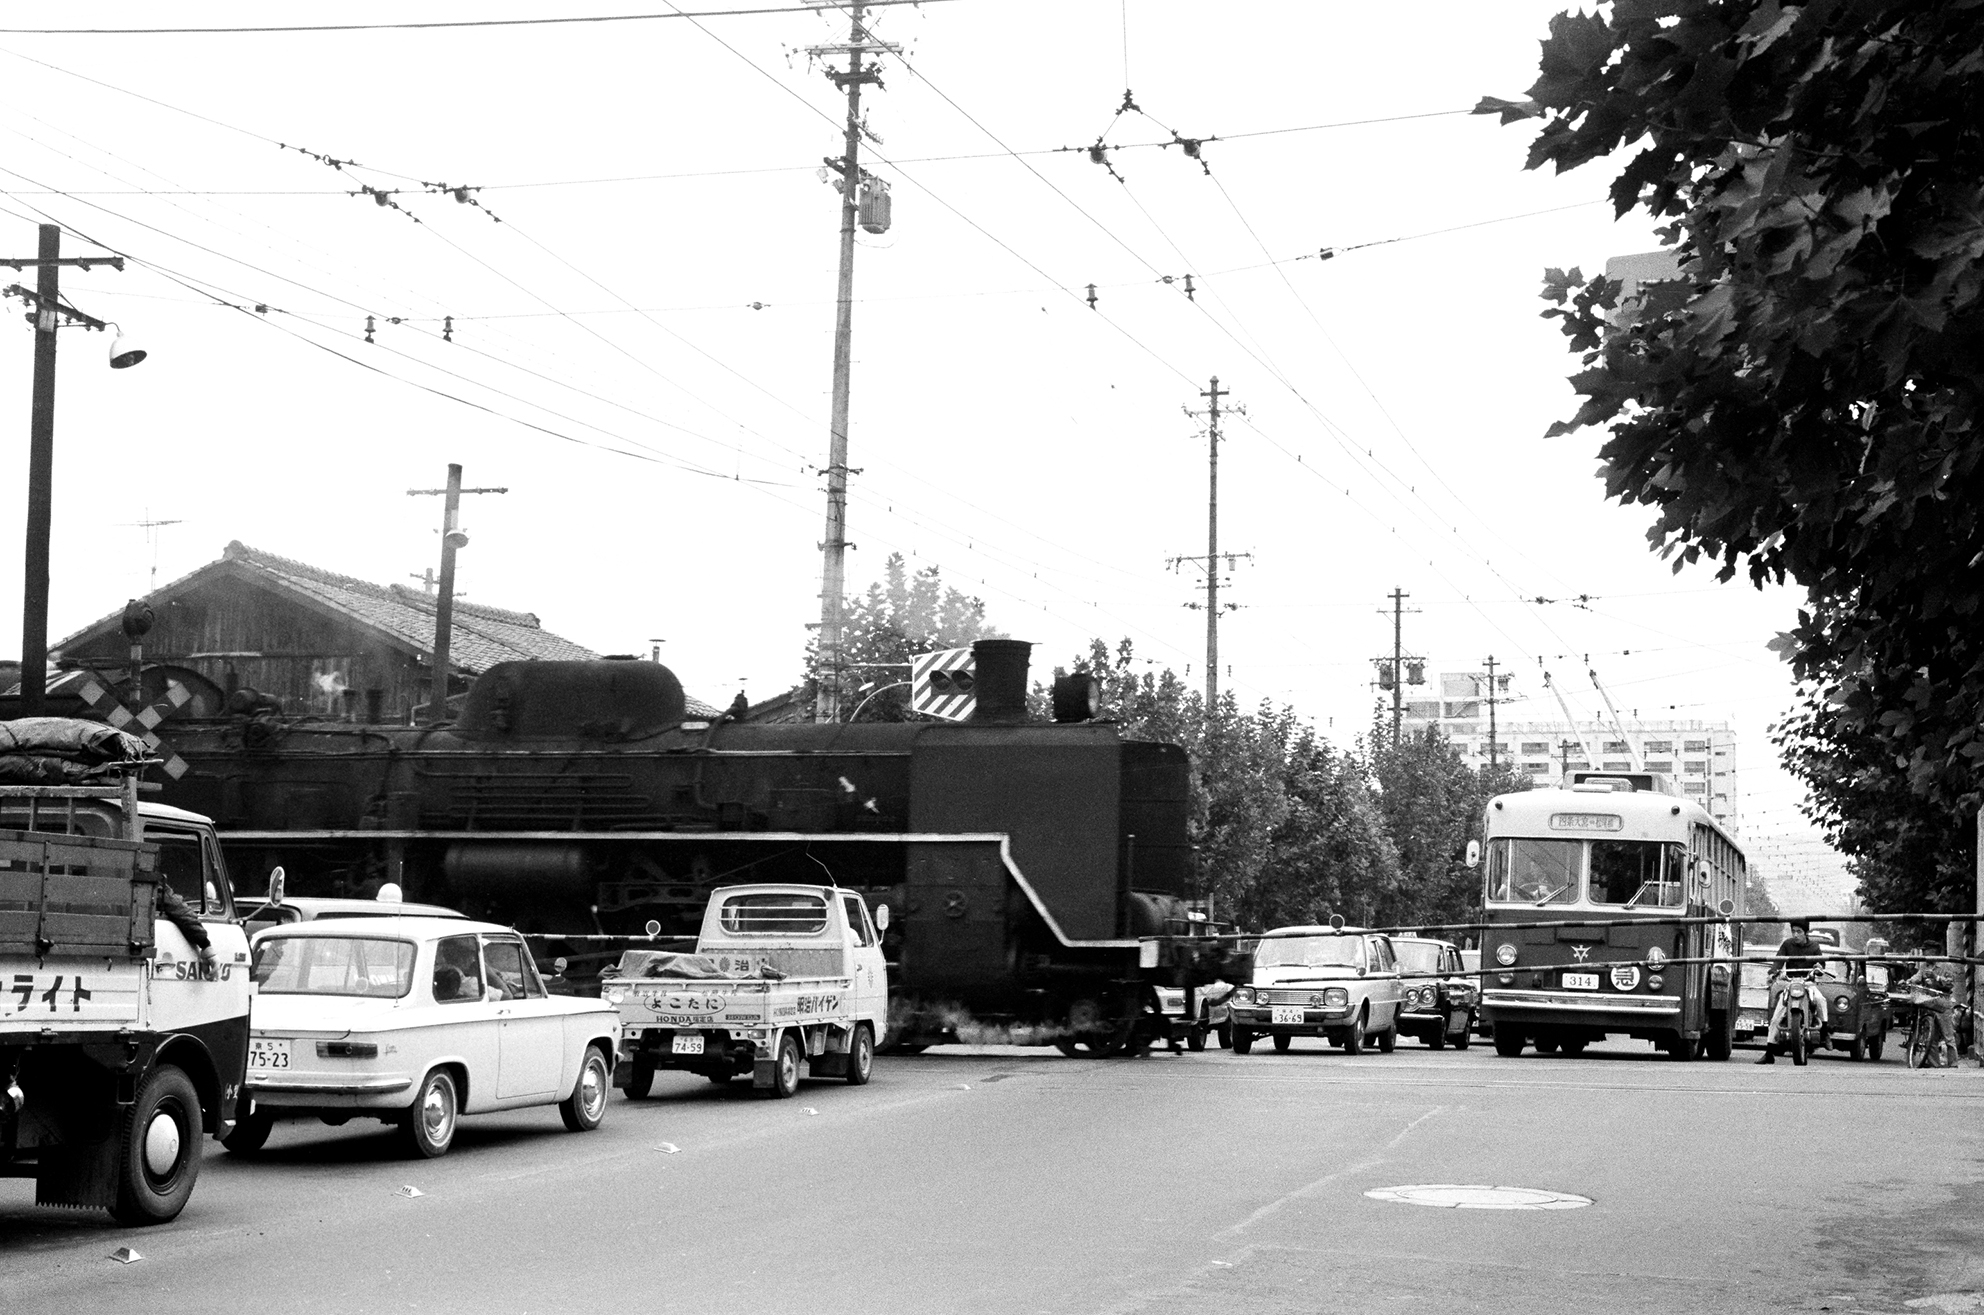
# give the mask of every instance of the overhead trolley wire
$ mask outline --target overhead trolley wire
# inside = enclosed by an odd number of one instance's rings
[[[824,3],[732,9],[596,15],[576,15],[510,19],[479,19],[396,22],[294,24],[288,25],[125,28],[0,28],[0,35],[119,36],[306,34],[332,32],[406,31],[490,28],[513,28],[815,13],[830,5]],[[876,8],[954,2],[950,0],[861,0],[864,7]]]

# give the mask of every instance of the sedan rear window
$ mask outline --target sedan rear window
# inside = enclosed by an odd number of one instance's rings
[[[252,977],[261,993],[399,998],[410,990],[415,946],[402,940],[345,936],[296,936],[266,938],[259,947]]]

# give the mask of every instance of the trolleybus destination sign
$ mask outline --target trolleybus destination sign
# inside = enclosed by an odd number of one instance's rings
[[[1550,825],[1553,830],[1588,831],[1619,831],[1623,829],[1623,817],[1617,814],[1587,813],[1553,813],[1550,818]]]

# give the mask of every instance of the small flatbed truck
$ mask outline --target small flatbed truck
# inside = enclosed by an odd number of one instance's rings
[[[657,1071],[695,1072],[720,1085],[749,1073],[757,1090],[770,1098],[788,1097],[798,1089],[802,1063],[811,1077],[838,1077],[855,1086],[868,1082],[876,1048],[885,1036],[889,985],[876,922],[887,929],[886,905],[873,918],[859,894],[829,887],[778,884],[729,886],[712,892],[693,954],[630,949],[602,977],[602,996],[620,1011],[623,1050],[614,1081],[633,1100],[647,1097]]]
[[[177,1216],[193,1192],[207,1135],[230,1134],[245,1073],[251,988],[246,936],[234,918],[227,876],[209,819],[166,805],[140,802],[136,766],[110,784],[0,785],[0,1178],[34,1178],[38,1205],[107,1209],[126,1225],[163,1223]],[[178,927],[155,910],[161,881],[177,890],[207,933],[214,960],[206,965]]]

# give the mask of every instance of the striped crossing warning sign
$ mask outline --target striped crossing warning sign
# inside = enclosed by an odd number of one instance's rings
[[[970,647],[919,654],[912,657],[911,707],[915,712],[950,720],[964,720],[970,717],[975,707],[975,667]]]
[[[114,728],[138,736],[162,761],[162,770],[175,781],[190,769],[189,764],[165,746],[156,733],[156,728],[165,718],[192,699],[192,694],[179,682],[169,680],[163,697],[136,714],[131,713],[112,693],[96,680],[90,679],[77,693],[106,722]]]

